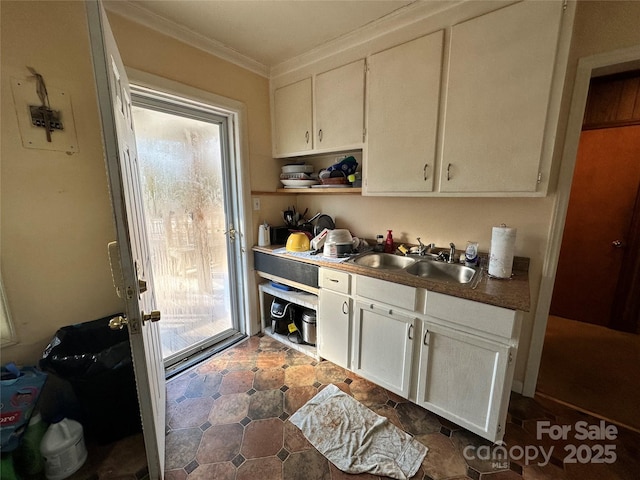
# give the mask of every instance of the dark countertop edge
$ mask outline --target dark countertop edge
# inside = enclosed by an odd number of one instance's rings
[[[283,247],[282,245],[263,247],[253,246],[254,251],[324,267],[357,274],[427,290],[517,311],[530,312],[530,294],[528,268],[529,264],[529,259],[525,257],[514,257],[514,267],[512,277],[508,279],[497,279],[489,277],[484,269],[481,280],[475,289],[467,285],[448,284],[440,282],[436,282],[402,272],[395,272],[391,270],[377,270],[346,262],[337,263],[323,261],[321,256],[314,260],[274,253],[274,250]]]

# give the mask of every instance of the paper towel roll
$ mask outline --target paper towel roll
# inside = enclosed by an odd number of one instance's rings
[[[491,247],[489,261],[488,274],[494,277],[501,278],[511,278],[515,243],[517,229],[502,225],[498,227],[493,227],[492,232]]]

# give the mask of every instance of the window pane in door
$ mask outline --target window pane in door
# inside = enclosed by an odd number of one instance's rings
[[[161,332],[164,359],[203,343],[232,328],[226,237],[224,233],[226,222],[224,203],[220,125],[139,107],[134,107],[134,118],[151,252],[155,291],[158,307],[162,311]]]

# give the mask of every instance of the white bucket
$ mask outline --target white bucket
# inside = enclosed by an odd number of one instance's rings
[[[51,424],[47,430],[43,438],[40,446],[40,450],[45,462],[45,474],[47,479],[52,480],[61,480],[68,477],[81,468],[87,458],[87,451],[84,441],[82,425],[74,420],[64,419],[59,422]]]

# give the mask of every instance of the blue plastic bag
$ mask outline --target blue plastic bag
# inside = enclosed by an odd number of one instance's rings
[[[1,367],[0,392],[0,452],[8,452],[17,448],[27,426],[46,380],[47,374],[33,367],[26,367],[18,368],[13,362]]]

